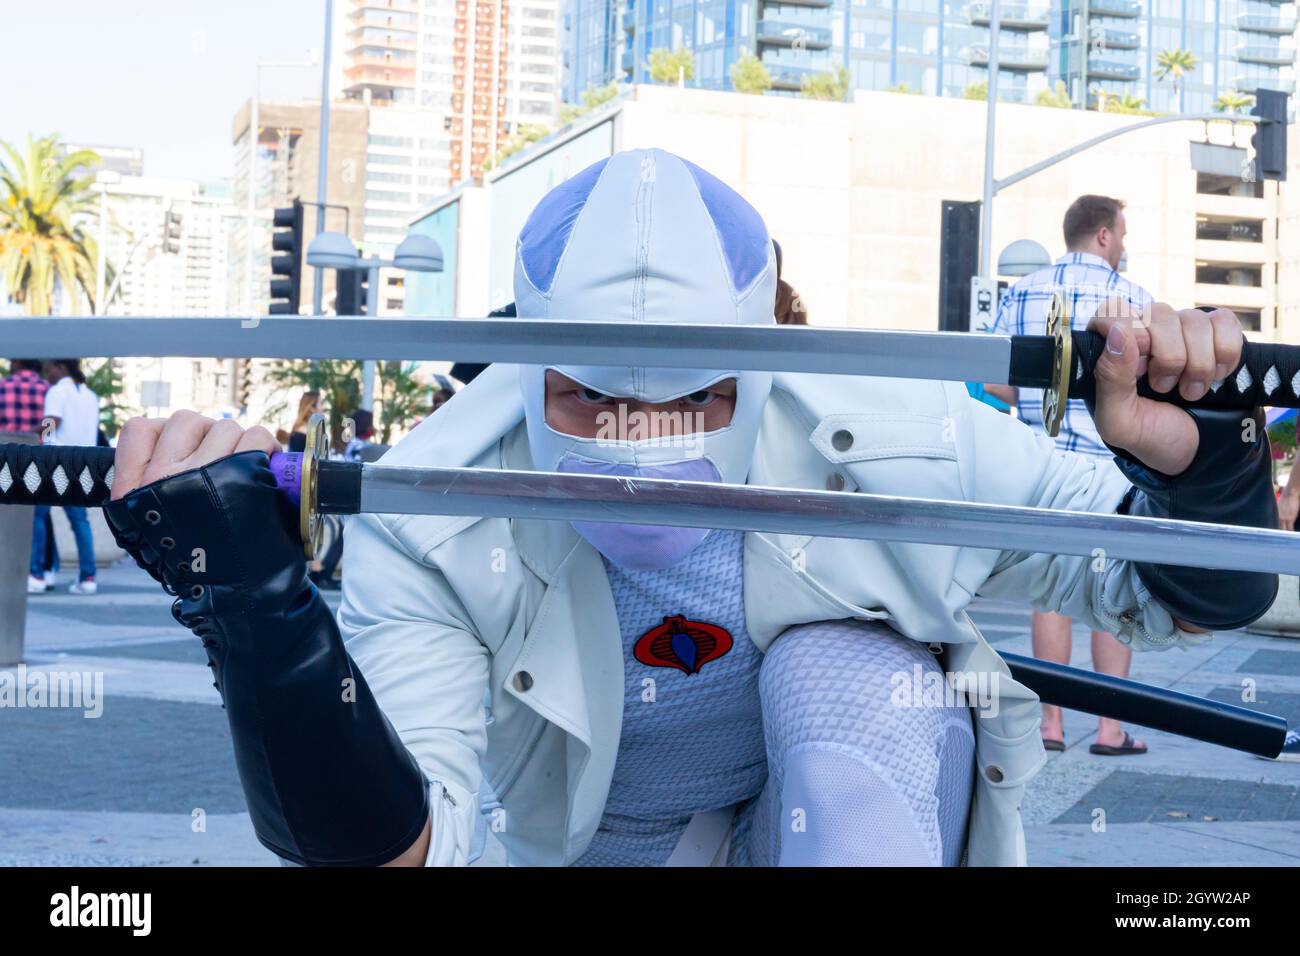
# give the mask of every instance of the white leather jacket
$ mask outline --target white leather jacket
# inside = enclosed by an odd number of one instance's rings
[[[624,671],[615,612],[601,558],[565,521],[367,514],[348,525],[340,626],[347,646],[387,715],[435,788],[429,865],[469,863],[477,827],[490,826],[515,864],[563,865],[583,854],[601,818],[619,744]],[[1002,551],[994,539],[983,549],[753,533],[745,535],[744,589],[747,631],[763,651],[789,626],[823,619],[885,619],[897,632],[943,651],[946,670],[996,676],[997,707],[975,711],[978,775],[967,844],[970,865],[1018,865],[1026,861],[1018,807],[1026,784],[1044,762],[1037,697],[1015,680],[965,612],[975,594],[1025,602],[1095,623],[1142,650],[1209,638],[1180,631],[1140,584],[1131,564],[1106,559]],[[1112,513],[1130,486],[1113,464],[1057,451],[1052,440],[972,399],[960,384],[777,373],[765,413],[749,483],[793,488],[854,491]],[[384,457],[383,464],[531,468],[515,365],[491,367]],[[844,451],[833,447],[830,436],[845,430],[853,439]]]

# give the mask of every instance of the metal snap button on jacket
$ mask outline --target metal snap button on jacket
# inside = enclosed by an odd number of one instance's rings
[[[846,451],[852,447],[854,442],[854,436],[849,430],[841,429],[834,432],[831,439],[831,443],[833,448],[838,451]]]
[[[845,486],[845,480],[843,476],[837,473],[833,473],[826,478],[826,489],[832,491],[842,491]]]
[[[519,671],[513,677],[512,681],[515,689],[522,692],[525,692],[532,688],[534,682],[531,674],[526,671]]]

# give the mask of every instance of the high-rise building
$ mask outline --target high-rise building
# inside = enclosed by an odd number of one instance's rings
[[[574,0],[564,18],[564,94],[575,102],[585,89],[618,80],[648,82],[648,57],[654,48],[689,47],[696,52],[692,86],[730,90],[730,68],[744,54],[756,54],[769,69],[775,94],[794,95],[806,76],[846,67],[852,89],[875,90],[896,89],[941,96],[975,95],[988,76],[991,0],[707,0],[689,3],[654,3],[649,0]],[[1209,112],[1221,95],[1267,88],[1294,92],[1296,4],[1249,0],[1028,0],[1000,4],[999,99],[1032,103],[1040,92],[1055,90],[1059,81],[1075,105],[1093,104],[1099,96],[1140,99],[1148,110]],[[1161,69],[1161,53],[1188,50],[1196,63],[1181,74]]]
[[[217,316],[231,314],[227,283],[229,236],[237,212],[221,184],[213,188],[188,180],[126,176],[106,186],[108,223],[104,254],[116,273],[117,294],[107,298],[105,314],[131,316]],[[95,203],[95,216],[85,227],[98,239],[99,202]],[[166,234],[169,213],[175,220],[173,236]]]
[[[522,123],[551,123],[557,114],[559,98],[559,0],[531,0],[518,4],[503,0],[348,0],[336,16],[336,50],[339,54],[332,85],[333,97],[367,102],[376,110],[375,135],[385,139],[381,144],[410,150],[412,181],[376,180],[412,187],[408,192],[443,191],[462,179],[481,176],[484,163]],[[378,119],[380,107],[392,110],[386,118]],[[376,173],[399,174],[393,168],[376,169]],[[376,191],[401,193],[402,189],[380,189]],[[381,158],[376,166],[392,166]]]
[[[446,257],[446,272],[412,279],[408,302],[420,314],[483,314],[510,301],[514,245],[529,212],[553,185],[621,149],[664,148],[703,166],[751,201],[783,249],[784,271],[818,325],[932,330],[940,312],[941,207],[946,200],[977,200],[982,193],[982,165],[951,144],[980,142],[986,117],[982,102],[863,91],[850,105],[652,86],[638,86],[493,171],[482,183],[465,183],[417,216],[410,228],[438,239]],[[1252,339],[1293,341],[1300,337],[1300,194],[1288,186],[1300,176],[1300,129],[1290,128],[1288,183],[1243,179],[1249,131],[1215,122],[1206,134],[1198,124],[1166,124],[1116,137],[1000,192],[993,206],[992,258],[1017,239],[1032,239],[1056,258],[1065,252],[1062,218],[1073,198],[1086,193],[1110,194],[1127,201],[1126,275],[1164,301],[1189,306],[1222,306],[1234,309]],[[1082,141],[1131,125],[1129,116],[1008,104],[998,117],[998,165],[1009,173],[1042,159],[1045,144]]]
[[[232,304],[227,280],[231,230],[238,214],[225,183],[203,184],[189,180],[125,176],[107,185],[104,201],[95,201],[82,226],[97,239],[101,234],[100,214],[106,211],[104,253],[110,268],[104,315],[180,318],[231,315]],[[192,408],[216,415],[231,407],[229,363],[220,360],[179,358],[131,358],[117,360],[124,388],[120,400],[126,414],[164,415],[178,408]]]
[[[258,107],[257,151],[251,190],[249,173],[251,104],[245,102],[234,118],[232,133],[235,161],[231,185],[231,201],[239,212],[232,226],[232,245],[228,277],[232,310],[251,315],[266,315],[269,296],[272,220],[273,209],[289,205],[295,197],[309,203],[316,199],[319,149],[319,103],[311,102],[288,103],[260,101]],[[369,112],[363,104],[335,103],[331,109],[327,201],[344,209],[329,209],[326,222],[330,231],[345,232],[356,241],[363,240]],[[304,267],[299,301],[311,304],[314,280],[312,269]],[[317,210],[309,205],[304,216],[307,236],[315,235]],[[333,273],[326,273],[325,304],[333,294]]]
[[[64,142],[61,147],[69,153],[85,149],[97,153],[102,160],[95,170],[107,170],[125,176],[142,176],[144,172],[144,162],[143,149],[138,147],[107,146],[82,143],[72,143]]]

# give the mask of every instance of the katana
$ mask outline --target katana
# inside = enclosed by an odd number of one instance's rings
[[[277,483],[297,505],[305,551],[310,558],[320,543],[321,515],[369,513],[453,515],[669,525],[1082,555],[1098,561],[1124,560],[1242,570],[1300,573],[1300,555],[1293,534],[1183,521],[876,495],[729,484],[488,469],[392,466],[323,460],[319,455],[325,446],[324,416],[314,416],[308,427],[305,453],[274,453],[269,461]],[[1105,680],[1071,668],[1007,656],[1013,675],[1046,701],[1270,757],[1280,752],[1288,728],[1282,718],[1116,678]],[[101,506],[109,499],[114,476],[114,449],[0,443],[0,504]]]
[[[1067,301],[1058,292],[1049,311],[1047,336],[1018,336],[797,326],[752,326],[574,321],[560,319],[283,317],[227,318],[29,318],[0,320],[0,341],[6,354],[31,358],[150,357],[419,360],[594,366],[625,365],[796,372],[1010,384],[1044,390],[1044,425],[1055,436],[1070,398],[1090,399],[1095,395],[1094,366],[1105,345],[1098,333],[1071,330]],[[1163,401],[1206,408],[1300,407],[1300,347],[1246,342],[1241,363],[1202,399],[1190,404],[1176,394],[1155,393],[1142,378],[1139,394]]]
[[[278,483],[299,508],[300,530],[308,556],[315,554],[321,515],[370,513],[497,517],[709,528],[1085,556],[1102,563],[1117,560],[1230,570],[1300,574],[1300,544],[1293,533],[1228,525],[971,502],[705,482],[475,468],[394,466],[325,460],[317,452],[325,447],[324,416],[312,416],[306,453],[274,453],[269,460]],[[114,448],[0,443],[0,504],[100,506],[108,499],[113,478]]]

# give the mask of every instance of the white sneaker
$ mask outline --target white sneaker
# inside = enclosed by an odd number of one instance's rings
[[[58,577],[56,572],[52,571],[47,571],[44,576],[44,582],[46,591],[54,591],[58,582]]]
[[[33,576],[29,574],[27,589],[27,594],[41,594],[46,593],[47,589],[45,581],[43,578]]]
[[[93,595],[97,593],[97,583],[92,579],[88,579],[72,585],[69,589],[69,593],[81,595]]]

